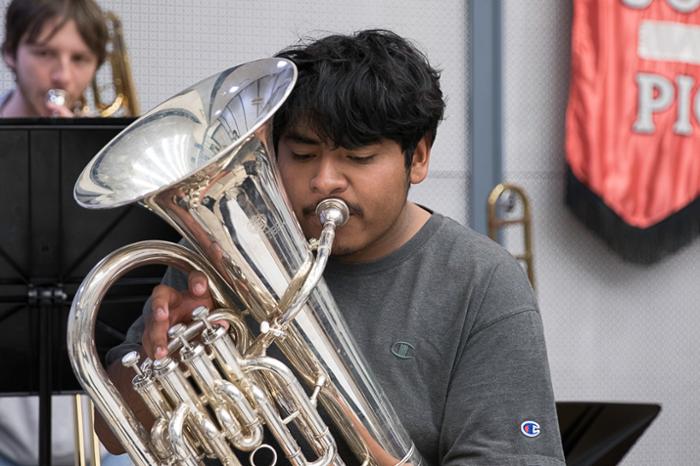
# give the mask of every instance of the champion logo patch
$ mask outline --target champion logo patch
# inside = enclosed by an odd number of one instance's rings
[[[407,342],[403,341],[397,341],[392,345],[391,349],[391,353],[395,356],[400,359],[413,359],[415,356],[415,347],[411,344]]]
[[[539,436],[541,432],[540,424],[534,421],[527,420],[522,423],[520,427],[521,433],[527,437],[533,438]]]

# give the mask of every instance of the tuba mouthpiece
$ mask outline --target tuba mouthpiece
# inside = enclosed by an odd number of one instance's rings
[[[330,198],[319,202],[316,208],[316,213],[319,217],[321,224],[325,226],[329,222],[333,224],[337,227],[345,224],[349,218],[349,210],[346,203],[342,200],[337,198]]]

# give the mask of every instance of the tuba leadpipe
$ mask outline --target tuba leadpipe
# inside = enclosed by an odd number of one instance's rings
[[[322,277],[336,228],[342,228],[348,209],[341,200],[327,199],[316,208],[324,228],[318,240],[307,241],[286,198],[276,166],[271,135],[271,118],[294,88],[297,68],[286,59],[264,59],[233,67],[188,88],[139,118],[100,151],[84,170],[75,186],[75,199],[86,208],[107,208],[139,203],[162,217],[180,233],[191,247],[164,242],[145,242],[128,245],[107,256],[90,272],[77,291],[68,321],[68,348],[75,375],[136,464],[199,464],[205,457],[217,458],[225,464],[239,464],[234,452],[249,452],[253,458],[260,449],[273,449],[261,439],[265,430],[275,437],[280,453],[293,465],[350,464],[424,464],[385,395],[367,367]],[[136,372],[133,385],[157,421],[148,432],[125,403],[98,360],[94,342],[95,321],[103,295],[118,278],[134,268],[155,262],[185,271],[202,270],[208,278],[217,309],[195,309],[192,323],[170,328],[167,358],[141,361],[131,353],[122,362]],[[354,454],[349,458],[341,457],[326,420],[332,424]],[[280,350],[287,362],[267,355],[271,345]],[[327,415],[322,418],[317,409],[321,405]]]

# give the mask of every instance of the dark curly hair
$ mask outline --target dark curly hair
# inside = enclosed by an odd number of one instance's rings
[[[308,124],[320,137],[332,141],[335,145],[351,149],[387,139],[397,142],[405,154],[406,168],[410,167],[413,154],[420,139],[426,135],[429,146],[433,144],[438,124],[442,120],[445,105],[439,83],[440,72],[431,67],[425,55],[407,40],[388,30],[374,29],[361,31],[348,35],[332,35],[316,40],[307,39],[280,52],[277,56],[289,59],[295,63],[299,71],[298,81],[291,95],[275,115],[273,131],[275,147],[282,133],[298,122]]]

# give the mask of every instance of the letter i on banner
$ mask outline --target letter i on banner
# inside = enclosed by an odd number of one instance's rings
[[[626,260],[641,263],[653,263],[697,237],[700,224],[700,0],[574,0],[574,14],[571,38],[571,83],[566,118],[567,206]]]

